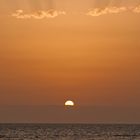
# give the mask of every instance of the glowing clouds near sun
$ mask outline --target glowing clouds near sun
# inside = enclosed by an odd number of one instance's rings
[[[38,11],[30,13],[26,13],[22,10],[17,10],[14,14],[13,12],[12,16],[17,18],[20,19],[28,19],[32,18],[37,19],[50,18],[54,18],[60,15],[64,15],[67,13],[64,11],[59,11],[51,9],[50,10],[44,11]]]

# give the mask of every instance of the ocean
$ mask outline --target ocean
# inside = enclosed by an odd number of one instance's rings
[[[140,125],[130,124],[0,124],[0,140],[140,140]]]

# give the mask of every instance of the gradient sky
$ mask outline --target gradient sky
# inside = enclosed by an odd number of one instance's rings
[[[38,113],[41,106],[56,106],[55,110],[59,115],[64,114],[68,117],[69,115],[62,109],[58,109],[58,106],[63,106],[66,99],[74,100],[76,105],[80,108],[82,114],[84,114],[86,109],[87,115],[80,120],[80,122],[125,122],[140,122],[140,114],[138,114],[134,117],[130,115],[135,107],[135,112],[138,112],[140,108],[140,26],[140,0],[60,0],[1,0],[0,3],[0,107],[3,111],[3,117],[0,118],[0,122],[16,122],[16,120],[26,122],[27,118],[21,117],[17,117],[13,114],[18,114],[21,106],[25,112],[25,106],[38,106]],[[80,116],[76,116],[74,120],[64,118],[58,119],[57,118],[49,119],[34,119],[35,115],[30,114],[29,118],[35,122],[77,122]],[[10,107],[12,106],[16,107],[11,115],[14,116],[10,118],[5,116],[10,116]],[[94,106],[101,108],[97,114],[94,111]],[[117,112],[118,116],[113,112],[116,107],[121,109]],[[105,111],[108,106],[108,110],[112,110],[112,114],[113,118],[111,121],[111,111]],[[125,117],[119,118],[118,117],[123,112]],[[76,114],[73,110],[70,115],[74,115]],[[47,113],[50,117],[55,114]],[[92,119],[90,113],[94,114]],[[45,112],[43,108],[41,112]]]

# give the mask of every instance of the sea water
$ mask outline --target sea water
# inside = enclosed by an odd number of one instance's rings
[[[0,124],[0,140],[140,140],[140,125],[130,124],[132,125],[124,124]]]

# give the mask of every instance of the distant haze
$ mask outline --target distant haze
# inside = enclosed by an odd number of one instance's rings
[[[0,109],[1,115],[0,119],[0,123],[119,123],[117,124],[124,123],[130,123],[128,124],[135,123],[139,123],[140,113],[138,110],[140,108],[128,107],[112,107],[114,108],[107,106],[80,106],[74,107],[54,106],[13,106],[7,107],[9,106],[5,107],[1,107]]]

